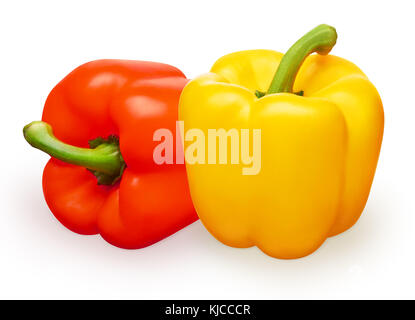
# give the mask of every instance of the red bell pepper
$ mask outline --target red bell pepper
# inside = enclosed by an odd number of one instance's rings
[[[59,221],[72,231],[82,234],[101,234],[103,238],[115,246],[132,249],[148,246],[174,233],[197,219],[190,196],[184,164],[156,164],[153,159],[153,150],[158,142],[153,141],[153,132],[162,127],[174,132],[178,115],[178,103],[181,91],[188,81],[180,70],[165,64],[149,62],[114,60],[98,60],[80,66],[63,79],[50,93],[45,104],[42,121],[33,122],[24,128],[24,136],[31,145],[52,155],[44,170],[43,177],[43,191],[48,206]]]

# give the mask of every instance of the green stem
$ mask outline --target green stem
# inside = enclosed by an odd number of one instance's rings
[[[266,94],[270,94],[284,92],[292,93],[295,79],[298,72],[302,64],[307,57],[309,55],[314,52],[324,55],[328,54],[336,43],[337,35],[335,28],[324,24],[318,26],[306,34],[301,38],[286,52],[281,61],[269,88]]]
[[[51,156],[64,162],[84,167],[92,171],[98,179],[98,184],[113,184],[120,177],[125,166],[123,159],[120,152],[118,142],[113,139],[107,140],[99,139],[100,143],[92,149],[76,147],[65,143],[57,139],[54,135],[50,125],[41,121],[34,121],[24,127],[23,132],[25,138],[30,145],[45,152]]]

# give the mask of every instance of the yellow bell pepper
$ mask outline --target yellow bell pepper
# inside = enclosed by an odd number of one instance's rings
[[[336,235],[351,227],[358,219],[365,206],[375,172],[383,135],[384,119],[382,103],[377,90],[359,68],[350,62],[338,57],[328,54],[336,42],[337,34],[334,28],[321,24],[296,42],[285,55],[271,50],[254,50],[232,53],[221,58],[213,65],[211,72],[194,79],[185,87],[180,99],[179,110],[179,119],[183,121],[186,164],[192,199],[200,219],[211,234],[224,244],[240,248],[256,246],[272,257],[288,259],[306,256],[316,250],[328,237]],[[191,128],[198,128],[208,137],[210,129],[261,129],[261,168],[257,174],[245,175],[241,173],[246,164],[240,163],[215,164],[187,161],[194,151],[190,146],[195,142],[186,135]],[[228,147],[232,141],[227,139]]]

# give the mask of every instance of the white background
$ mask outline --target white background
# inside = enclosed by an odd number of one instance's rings
[[[166,298],[177,299],[194,298],[276,299],[305,298],[415,298],[415,223],[414,188],[415,174],[414,33],[415,29],[413,1],[241,1],[78,1],[2,1],[0,5],[0,98],[1,110],[0,259],[0,298],[132,298],[139,299]],[[110,246],[98,236],[81,236],[69,231],[57,222],[46,206],[41,189],[41,175],[48,156],[29,147],[22,135],[22,128],[26,123],[40,118],[45,98],[54,85],[75,67],[87,61],[102,58],[136,59],[164,62],[179,67],[190,79],[207,71],[218,57],[238,50],[263,48],[284,51],[300,36],[322,22],[337,27],[339,38],[333,54],[346,58],[361,67],[378,89],[383,100],[385,113],[385,135],[377,171],[369,200],[360,220],[352,229],[327,241],[317,252],[303,259],[287,261],[272,259],[256,249],[234,249],[217,242],[199,222],[146,249],[129,251]]]

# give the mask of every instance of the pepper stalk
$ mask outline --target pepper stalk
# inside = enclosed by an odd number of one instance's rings
[[[38,149],[43,151],[53,157],[67,163],[84,167],[91,171],[96,177],[99,184],[108,185],[112,185],[118,181],[122,174],[126,166],[120,151],[118,138],[112,135],[106,139],[99,138],[89,141],[90,148],[81,148],[64,143],[55,137],[51,126],[45,122],[41,121],[34,121],[24,127],[23,132],[25,138],[30,145]]]
[[[279,65],[267,92],[256,91],[257,98],[260,98],[266,94],[281,93],[293,93],[294,82],[300,68],[306,58],[311,54],[315,52],[322,55],[327,55],[336,43],[337,39],[337,34],[335,28],[325,24],[323,24],[314,28],[302,37],[293,45],[290,48],[283,57]],[[294,94],[302,95],[302,91]]]

